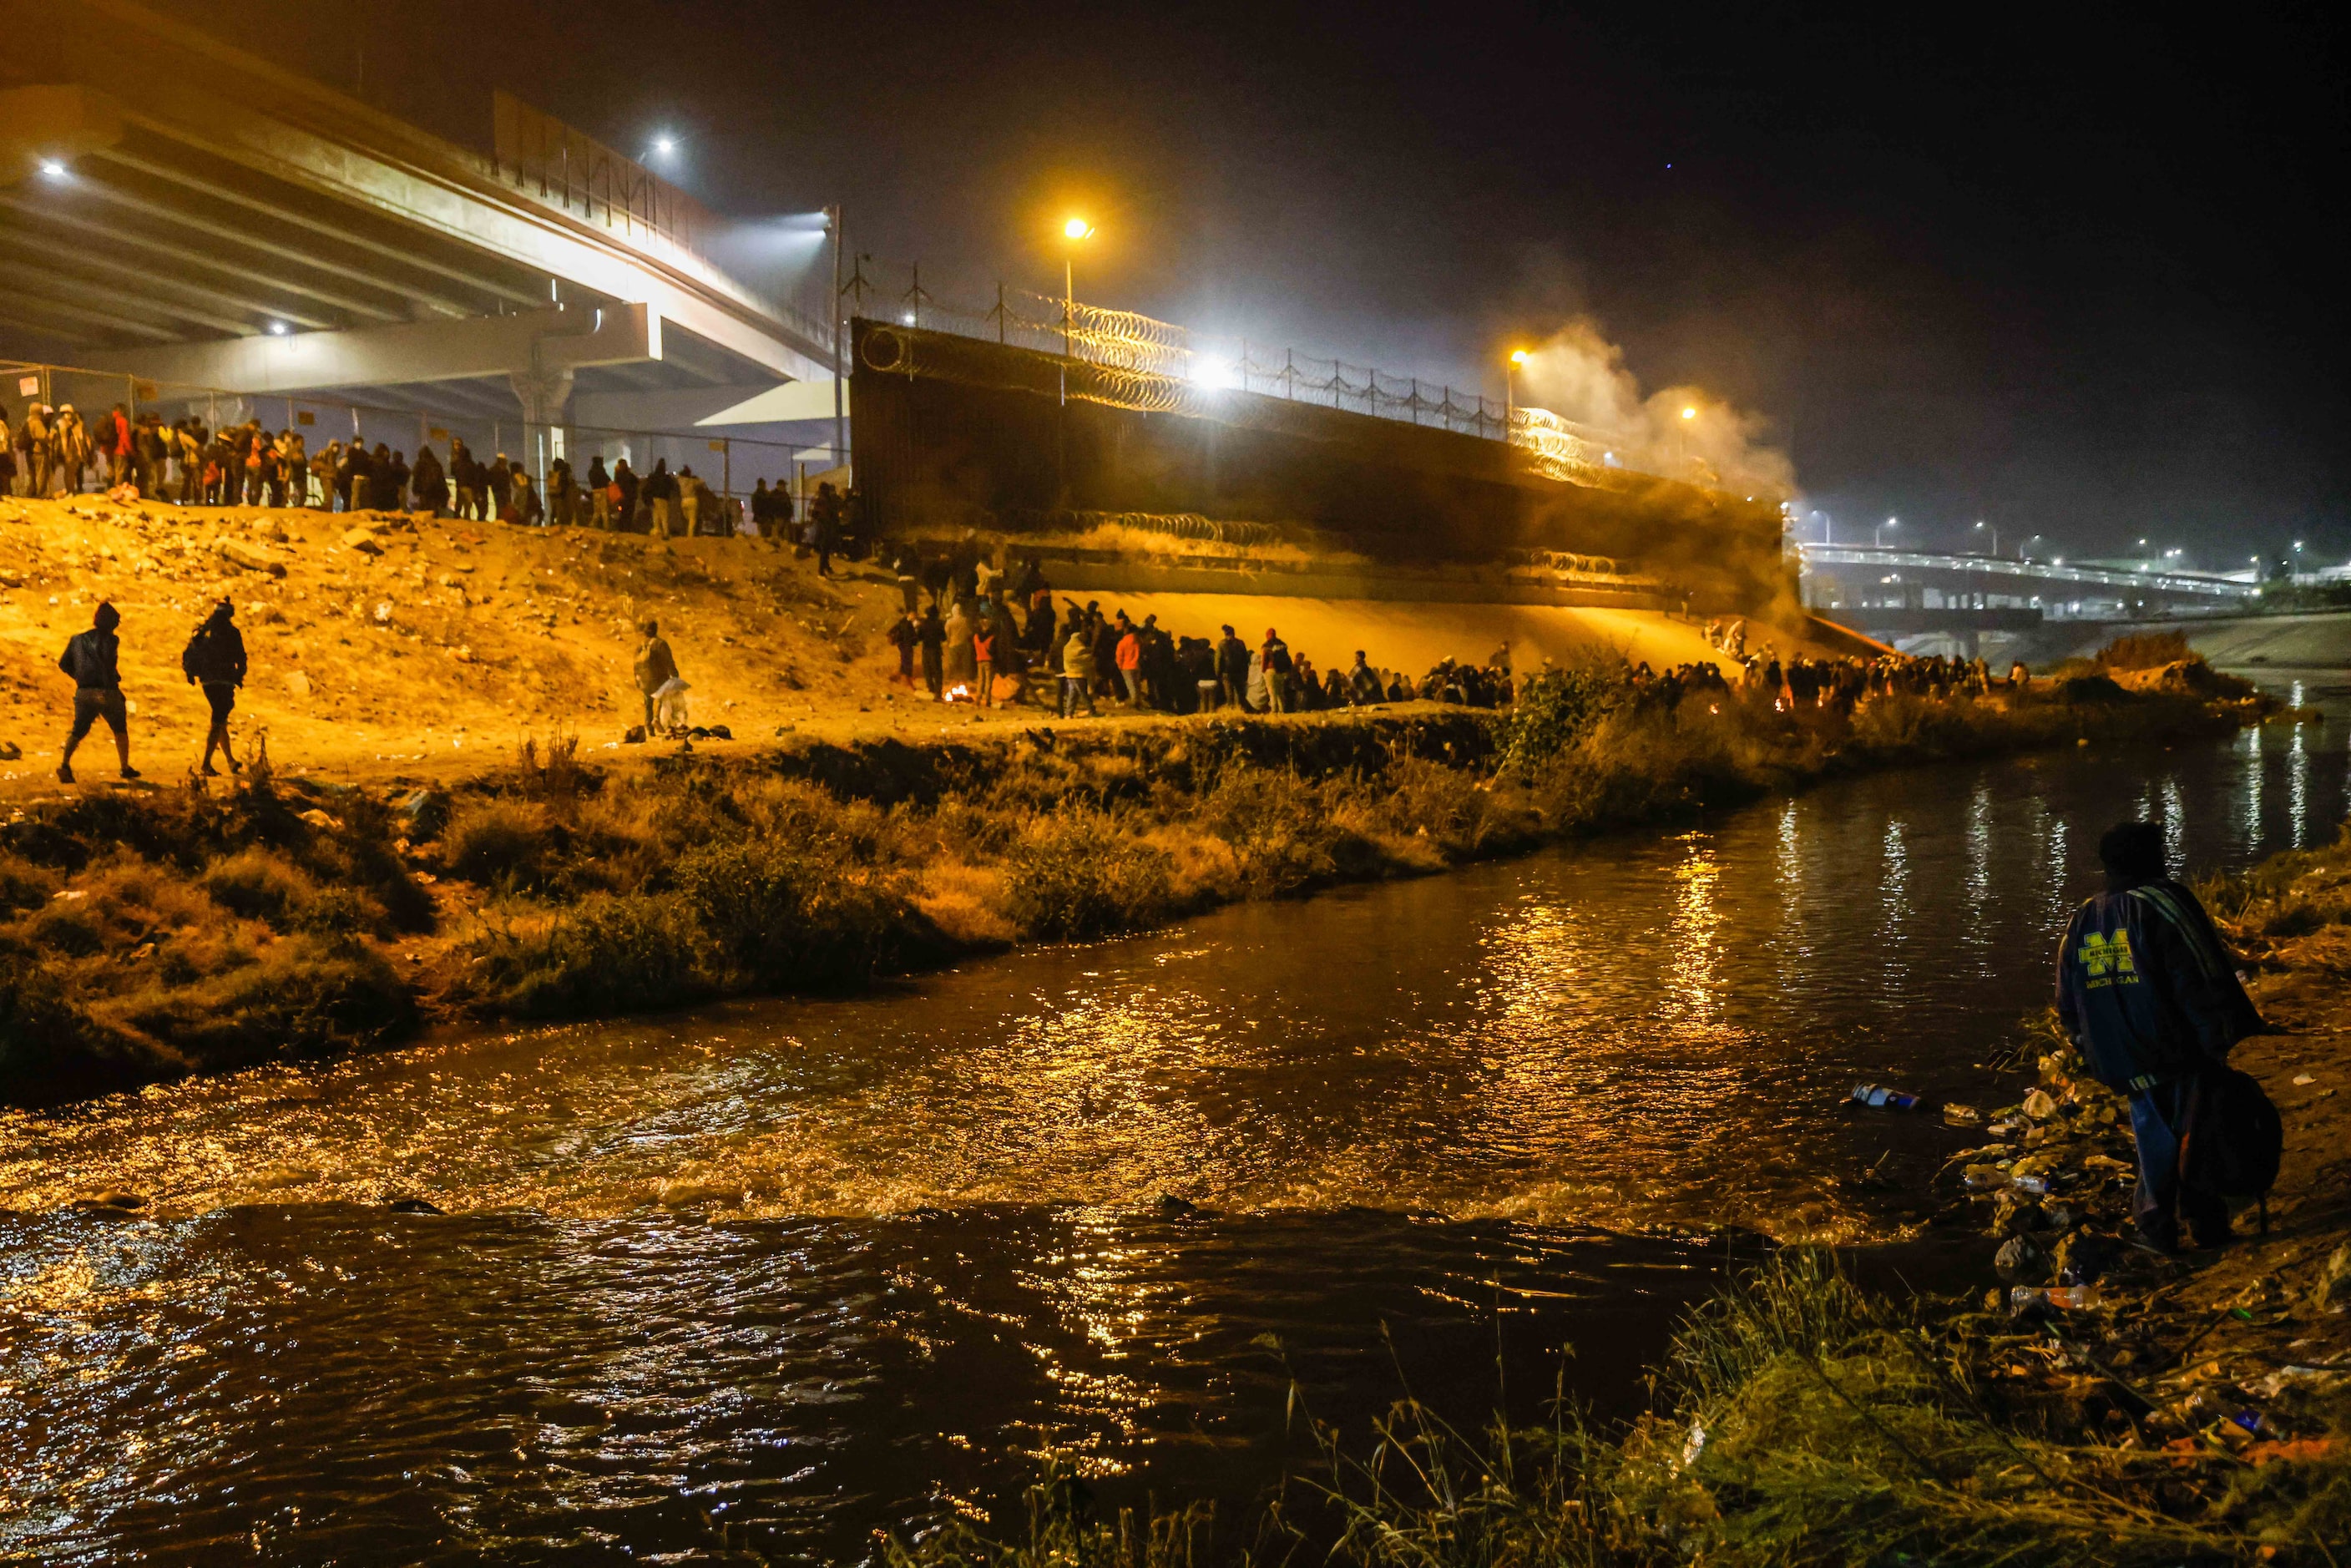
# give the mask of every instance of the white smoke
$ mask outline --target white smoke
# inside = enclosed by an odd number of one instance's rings
[[[1624,362],[1624,354],[1588,317],[1571,320],[1539,347],[1529,350],[1518,371],[1519,401],[1578,425],[1613,452],[1623,466],[1723,487],[1751,487],[1754,493],[1792,494],[1796,486],[1792,464],[1785,453],[1761,441],[1769,423],[1761,416],[1688,386],[1668,387],[1644,395],[1637,379]]]

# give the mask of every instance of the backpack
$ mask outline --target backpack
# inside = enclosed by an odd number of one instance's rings
[[[2267,1234],[2266,1197],[2278,1176],[2283,1153],[2283,1124],[2280,1113],[2255,1078],[2217,1063],[2197,1074],[2188,1133],[2179,1155],[2183,1176],[2192,1177],[2196,1185],[2231,1199],[2257,1201],[2261,1207],[2261,1232]]]

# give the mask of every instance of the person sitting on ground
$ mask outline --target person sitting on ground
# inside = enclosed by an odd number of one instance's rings
[[[74,783],[71,761],[74,752],[97,720],[102,717],[114,735],[121,778],[134,779],[141,776],[130,761],[125,699],[121,691],[119,669],[119,642],[114,631],[121,618],[110,602],[101,601],[95,609],[92,628],[71,637],[59,662],[60,669],[75,680],[72,727],[57,771],[60,782]]]
[[[668,643],[659,636],[656,620],[648,619],[640,625],[643,640],[634,660],[634,674],[644,702],[644,727],[649,738],[654,732],[656,707],[655,693],[680,673]]]
[[[244,684],[247,670],[247,656],[241,634],[233,621],[234,608],[230,601],[223,598],[193,634],[183,654],[183,669],[190,684],[200,684],[210,709],[211,718],[199,773],[209,778],[218,776],[211,758],[217,748],[234,772],[242,772],[243,765],[233,755],[227,721],[235,707],[236,689]]]
[[[2199,1247],[2221,1247],[2231,1238],[2226,1201],[2202,1180],[2197,1164],[2187,1157],[2205,1081],[2239,1040],[2266,1027],[2240,980],[2233,957],[2190,890],[2167,876],[2163,830],[2158,823],[2120,823],[2104,834],[2097,848],[2108,886],[2079,907],[2067,928],[2058,954],[2057,1008],[2061,1021],[2099,1082],[2127,1094],[2138,1159],[2138,1182],[2132,1208],[2139,1246],[2163,1254],[2178,1251],[2183,1219]]]

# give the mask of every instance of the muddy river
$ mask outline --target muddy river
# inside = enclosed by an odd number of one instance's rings
[[[2192,867],[2237,866],[2328,837],[2351,807],[2344,746],[2351,675],[2263,674],[2336,716],[2169,750],[2064,755],[1889,774],[1759,803],[1688,831],[1612,839],[1437,878],[1228,910],[1132,940],[1025,952],[847,999],[781,1002],[454,1041],[331,1065],[165,1086],[62,1113],[0,1116],[0,1551],[48,1563],[858,1561],[882,1529],[910,1534],[1013,1498],[1043,1452],[1066,1453],[1110,1499],[1211,1500],[1239,1520],[1307,1449],[1289,1399],[1355,1430],[1408,1388],[1473,1424],[1499,1403],[1531,1419],[1560,1386],[1606,1413],[1637,1407],[1639,1371],[1684,1309],[1771,1236],[1891,1242],[1872,1266],[1937,1273],[1926,1178],[1965,1135],[1932,1121],[1839,1109],[1859,1080],[1980,1103],[2000,1091],[1990,1063],[2043,1001],[2064,913],[2095,883],[2095,838],[2114,819],[2160,811]],[[106,1188],[146,1198],[134,1217],[73,1207]]]

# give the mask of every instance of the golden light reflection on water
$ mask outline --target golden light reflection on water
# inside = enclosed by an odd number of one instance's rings
[[[1677,886],[1669,936],[1668,994],[1672,1003],[1666,1016],[1687,1029],[1713,1024],[1720,1014],[1718,938],[1723,921],[1715,895],[1723,873],[1711,839],[1693,832],[1679,840],[1685,853],[1673,871]]]

